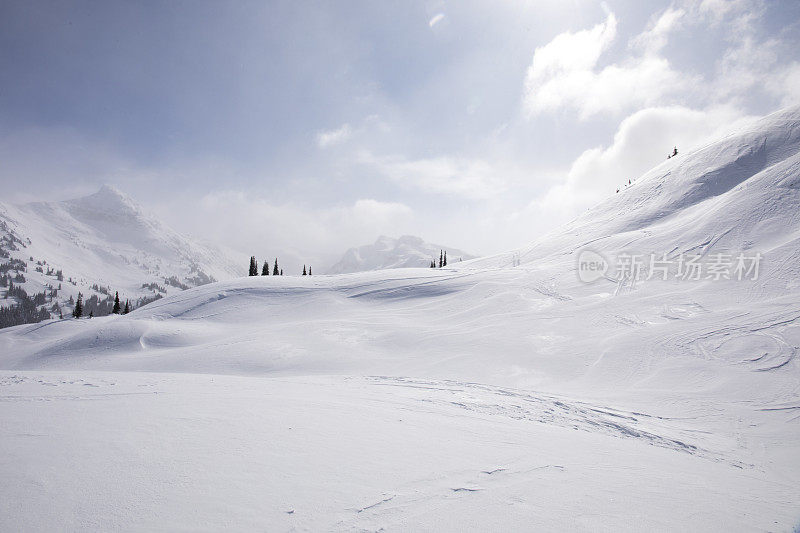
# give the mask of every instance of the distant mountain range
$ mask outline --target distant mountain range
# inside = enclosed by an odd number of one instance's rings
[[[146,301],[182,289],[245,274],[244,261],[234,262],[232,254],[212,245],[197,242],[178,233],[147,214],[130,198],[107,184],[90,196],[59,202],[36,202],[20,205],[0,203],[0,264],[6,285],[11,282],[31,295],[42,292],[47,295],[47,307],[56,316],[71,311],[70,298],[75,299],[79,290],[86,299],[96,296],[99,301],[108,300],[118,290],[122,299]],[[14,297],[0,300],[0,306],[8,307],[16,302]]]
[[[147,213],[128,196],[111,186],[105,185],[97,193],[81,198],[55,202],[34,202],[20,205],[0,203],[0,286],[6,289],[0,300],[0,308],[8,308],[23,301],[27,293],[29,307],[35,303],[37,312],[48,311],[54,318],[72,313],[79,291],[88,305],[86,312],[93,311],[95,316],[109,313],[117,290],[122,301],[129,300],[136,307],[174,292],[220,280],[246,275],[246,259],[212,244],[198,242],[171,229]],[[381,235],[375,243],[348,250],[339,262],[328,270],[330,274],[408,267],[429,267],[431,260],[437,260],[441,251],[446,251],[450,263],[475,257],[463,251],[438,244],[427,243],[417,236],[403,236],[397,239]],[[8,290],[10,284],[18,289],[12,295]],[[7,319],[0,326],[14,324]],[[41,317],[23,320],[35,321]]]
[[[428,243],[419,237],[407,235],[399,238],[380,236],[375,243],[347,250],[340,261],[327,270],[327,274],[335,274],[374,270],[399,268],[418,267],[424,268],[429,267],[432,260],[438,261],[439,256],[441,251],[446,251],[449,263],[476,257],[461,250],[437,244]]]

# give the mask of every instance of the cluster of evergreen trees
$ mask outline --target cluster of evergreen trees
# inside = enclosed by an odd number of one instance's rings
[[[30,297],[23,288],[10,282],[4,298],[13,298],[17,300],[17,304],[6,308],[0,308],[0,328],[29,323],[34,323],[52,318],[51,312],[43,307],[48,301],[46,293],[40,292]],[[100,316],[111,314],[127,314],[134,308],[127,299],[123,308],[117,291],[112,301],[111,297],[102,300],[95,294],[84,302],[83,294],[79,291],[77,301],[70,297],[69,303],[73,306],[72,316],[76,318]],[[51,311],[56,312],[62,318],[60,306],[56,303],[52,306]]]
[[[128,314],[131,310],[130,300],[126,299],[125,306],[126,307],[122,308],[121,307],[118,290],[115,294],[114,304],[112,310],[112,314]]]
[[[0,328],[29,323],[34,323],[55,317],[63,318],[61,307],[55,299],[62,288],[60,282],[57,289],[48,283],[44,291],[30,296],[19,284],[27,282],[24,274],[27,270],[26,262],[13,258],[6,252],[0,256],[8,261],[0,263],[0,287],[8,287],[3,298],[16,300],[15,304],[8,307],[0,307]],[[110,288],[93,284],[92,289],[101,295],[94,294],[86,300],[79,291],[77,301],[71,295],[67,304],[73,308],[72,314],[74,318],[101,316],[112,314],[127,314],[135,308],[145,305],[161,298],[166,288],[154,284],[143,284],[143,288],[151,288],[155,293],[151,296],[145,296],[133,302],[128,299],[122,304],[117,290],[112,298]],[[63,270],[46,267],[46,261],[36,261],[36,271],[57,278],[59,282],[64,280]],[[164,280],[167,284],[185,289],[189,288],[174,276]],[[205,277],[206,282],[212,280],[198,271],[198,276]],[[69,283],[78,284],[70,278]],[[197,277],[198,281],[203,281],[202,277]],[[49,309],[44,306],[52,303]],[[30,261],[35,261],[31,256]]]
[[[255,256],[251,256],[250,261],[249,272],[249,276],[258,276],[259,272],[258,263]],[[283,274],[283,269],[278,267],[278,259],[276,258],[273,265],[272,270],[272,275],[276,276],[280,275],[281,277]],[[261,275],[266,276],[270,275],[270,266],[268,260],[264,262],[261,271]],[[304,268],[304,276],[305,274],[305,266]]]
[[[443,268],[441,267],[447,266],[447,252],[445,251],[440,250],[440,255],[438,263],[438,268]],[[437,268],[437,264],[435,260],[431,260],[430,268]]]
[[[93,318],[96,311],[98,316],[102,316],[110,314],[128,314],[132,309],[130,301],[126,300],[124,308],[121,305],[118,291],[116,291],[112,306],[110,303],[110,298],[101,301],[95,294],[84,303],[82,293],[78,292],[78,297],[74,304],[72,315],[75,318],[82,318],[88,311],[88,317]],[[107,307],[111,307],[110,313]],[[72,302],[72,298],[69,300]]]
[[[55,298],[61,288],[60,283],[57,289],[48,284],[43,292],[30,295],[19,285],[27,281],[23,272],[27,272],[27,265],[22,259],[10,258],[10,254],[6,253],[2,256],[10,260],[0,263],[0,287],[8,287],[3,298],[16,300],[15,304],[8,307],[0,308],[0,328],[8,327],[28,323],[34,323],[51,318],[51,311],[60,313],[60,308],[56,302],[48,311],[44,306]],[[45,263],[38,261],[35,270],[44,274],[44,267]],[[53,273],[52,269],[48,268],[48,274]],[[3,244],[9,244],[5,240]]]
[[[10,258],[8,262],[0,263],[0,273],[8,273],[12,270],[14,270],[16,274],[19,274],[27,271],[27,266],[25,262],[19,259],[14,258]]]
[[[50,312],[45,309],[39,307],[46,303],[46,294],[42,292],[30,297],[24,289],[18,286],[14,286],[13,282],[9,282],[9,287],[4,297],[8,298],[12,297],[17,299],[18,304],[7,308],[0,308],[0,328],[8,327],[28,323],[34,323],[51,318]]]

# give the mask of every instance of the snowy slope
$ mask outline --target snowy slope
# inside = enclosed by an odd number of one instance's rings
[[[798,269],[800,108],[768,116],[741,132],[660,165],[620,193],[527,249],[434,269],[386,270],[327,276],[241,278],[185,290],[123,316],[47,322],[0,331],[0,371],[2,446],[0,501],[0,530],[121,529],[500,530],[738,530],[792,531],[800,525],[800,358],[800,273]],[[590,284],[579,281],[575,263],[586,246],[614,262],[622,253],[697,254],[706,262],[716,253],[764,254],[758,279],[650,279],[628,284],[611,270]]]
[[[54,300],[64,307],[66,299],[80,291],[87,297],[93,294],[105,295],[92,289],[93,285],[119,292],[123,298],[133,299],[180,290],[180,285],[195,286],[216,279],[226,279],[243,274],[243,268],[229,259],[230,254],[210,245],[199,244],[177,233],[146,213],[128,197],[112,187],[105,185],[94,195],[61,202],[38,202],[21,205],[0,204],[0,233],[5,239],[0,246],[10,257],[26,262],[25,283],[20,285],[30,294],[41,291],[48,286],[55,288],[60,284],[55,274],[59,270],[63,272],[62,289]],[[163,290],[144,287],[153,283]]]
[[[474,265],[479,267],[509,265],[518,257],[523,262],[574,261],[573,253],[585,247],[592,247],[610,254],[622,251],[648,253],[652,251],[669,253],[671,258],[685,252],[706,254],[757,250],[773,256],[772,266],[786,269],[782,276],[793,276],[794,265],[781,263],[796,253],[800,214],[798,210],[800,179],[800,108],[794,107],[771,115],[753,123],[743,130],[688,154],[667,160],[638,179],[633,184],[565,226],[525,249],[475,261]]]
[[[396,239],[385,236],[380,236],[375,243],[347,250],[339,262],[328,269],[327,274],[336,274],[385,269],[417,267],[428,267],[433,259],[438,262],[441,251],[446,250],[448,254],[448,259],[450,263],[474,258],[475,257],[462,251],[444,246],[427,243],[418,237],[407,235]]]

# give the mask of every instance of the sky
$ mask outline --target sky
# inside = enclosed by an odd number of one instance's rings
[[[479,255],[525,246],[613,193],[617,187],[663,161],[674,146],[685,153],[753,118],[800,102],[800,1],[678,0],[672,2],[563,0],[513,1],[381,1],[315,2],[293,1],[48,2],[4,0],[0,12],[0,201],[60,200],[92,193],[108,182],[176,229],[248,255],[291,255],[321,265],[332,264],[347,248],[372,242],[380,235],[412,235]]]

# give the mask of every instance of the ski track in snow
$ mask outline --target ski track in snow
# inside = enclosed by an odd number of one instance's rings
[[[474,413],[505,417],[624,438],[637,439],[648,444],[695,455],[717,461],[724,461],[738,468],[751,467],[738,461],[725,458],[722,454],[703,449],[691,443],[658,433],[680,434],[682,429],[671,428],[665,423],[667,419],[642,413],[621,412],[608,407],[597,407],[548,396],[473,383],[450,381],[429,381],[386,376],[372,378],[379,384],[422,389],[428,391],[449,392],[451,397],[440,398],[441,394],[420,396],[419,401],[451,405]]]

